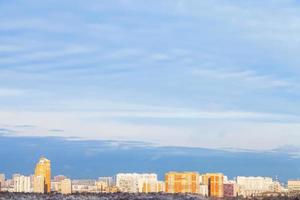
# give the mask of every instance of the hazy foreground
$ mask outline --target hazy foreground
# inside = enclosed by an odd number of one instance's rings
[[[131,194],[123,193],[101,194],[93,194],[89,193],[85,194],[75,194],[64,196],[60,194],[52,194],[48,195],[38,194],[33,194],[13,193],[0,193],[0,200],[57,200],[208,200],[212,198],[207,198],[199,196],[193,195],[182,195],[178,194],[174,195],[168,194],[161,194],[157,193],[153,194]],[[300,200],[300,196],[296,197],[289,197],[284,196],[280,197],[269,197],[251,198],[247,199],[262,200]],[[231,198],[230,200],[241,200],[244,198]]]
[[[124,193],[104,194],[76,194],[65,196],[58,194],[45,195],[37,194],[32,194],[12,193],[0,193],[0,200],[38,200],[43,199],[50,200],[202,200],[206,198],[192,195],[180,195],[160,194],[128,194]]]

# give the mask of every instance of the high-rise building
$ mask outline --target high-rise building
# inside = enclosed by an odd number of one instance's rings
[[[35,176],[34,179],[34,187],[33,191],[36,193],[45,193],[45,177],[43,176]]]
[[[223,187],[223,174],[219,173],[208,173],[203,175],[203,183],[206,185],[208,185],[208,193],[210,197],[222,197],[224,196]]]
[[[123,192],[136,193],[140,192],[147,193],[157,192],[158,188],[158,184],[157,175],[155,174],[146,174],[128,173],[121,173],[116,175],[116,185],[122,193]]]
[[[70,179],[65,179],[61,181],[61,193],[65,195],[67,194],[71,194],[72,192],[72,184]]]
[[[170,193],[199,193],[199,173],[197,172],[170,172],[165,174],[165,192]]]
[[[42,157],[36,165],[35,172],[35,177],[40,177],[40,176],[44,177],[44,193],[50,193],[51,189],[51,165],[50,160],[46,159],[47,158]]]
[[[13,182],[14,180],[14,192],[21,192],[30,193],[31,191],[31,183],[30,176],[25,176],[21,175],[21,176],[14,177]]]

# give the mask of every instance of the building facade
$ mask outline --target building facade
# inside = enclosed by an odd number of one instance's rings
[[[238,176],[236,179],[236,181],[238,189],[238,195],[246,197],[257,196],[261,195],[264,193],[269,192],[273,192],[274,190],[275,182],[273,182],[273,179],[269,177],[248,177]]]
[[[36,165],[35,172],[35,177],[44,177],[44,192],[42,193],[50,193],[51,191],[51,165],[50,160],[46,159],[47,158],[42,157]],[[39,179],[40,181],[40,178]]]
[[[116,186],[118,187],[121,192],[136,193],[148,193],[157,192],[158,190],[158,185],[157,174],[146,174],[128,173],[118,173],[116,177]]]
[[[220,198],[224,196],[223,185],[224,178],[222,173],[207,173],[202,176],[203,178],[203,183],[204,185],[208,185],[208,195],[211,197],[218,197]]]
[[[14,183],[14,192],[21,192],[28,193],[32,192],[31,187],[31,180],[29,176],[25,176],[21,175],[21,176],[16,177],[13,179]]]
[[[193,193],[195,194],[199,193],[199,173],[197,172],[170,172],[165,174],[165,192],[168,193]]]
[[[73,193],[72,192],[72,183],[70,179],[65,179],[61,180],[61,193],[65,195]]]
[[[300,193],[300,180],[288,180],[288,192],[291,193]]]
[[[228,198],[232,197],[236,197],[237,196],[236,185],[235,183],[231,183],[227,182],[228,183],[224,183],[223,188],[224,193],[224,197]]]
[[[34,187],[33,189],[34,193],[45,193],[45,180],[44,176],[34,176]]]

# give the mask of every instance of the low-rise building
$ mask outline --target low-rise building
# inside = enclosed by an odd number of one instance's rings
[[[300,180],[288,180],[288,192],[291,193],[300,193]]]
[[[237,192],[236,183],[234,182],[227,182],[223,184],[224,197],[235,197],[237,196]]]
[[[95,180],[87,179],[83,179],[81,180],[72,180],[72,192],[75,193],[96,193],[97,191],[96,181]]]
[[[238,188],[238,195],[246,197],[257,196],[259,196],[267,192],[274,192],[275,184],[275,183],[272,178],[268,177],[246,177],[238,176],[236,179],[237,184]]]
[[[147,193],[158,192],[158,185],[157,174],[147,174],[127,173],[118,173],[116,177],[116,185],[119,189],[121,192],[136,193]]]

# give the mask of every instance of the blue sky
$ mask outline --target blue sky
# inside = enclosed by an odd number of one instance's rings
[[[235,148],[267,150],[285,146],[300,146],[300,112],[299,63],[300,6],[298,1],[292,0],[243,1],[155,0],[116,0],[112,1],[92,0],[88,1],[70,0],[2,0],[0,4],[0,129],[2,135],[25,136],[45,136],[76,137],[84,139],[136,141],[153,143],[157,145],[215,148]]]

